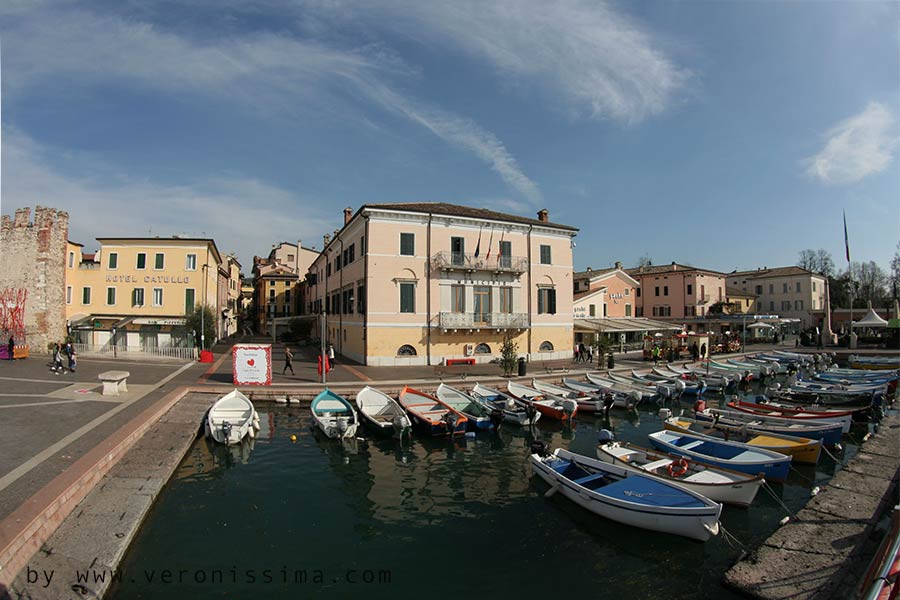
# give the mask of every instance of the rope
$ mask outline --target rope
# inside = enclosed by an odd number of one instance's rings
[[[768,482],[764,481],[761,487],[785,510],[790,518],[795,521],[797,520],[797,517],[775,493],[771,488]]]
[[[723,535],[722,536],[731,549],[740,549],[741,554],[738,560],[742,560],[749,552],[747,548],[741,541],[728,531],[720,521],[719,524],[719,528]]]
[[[842,461],[838,457],[833,454],[823,445],[822,448],[823,452],[824,452],[837,463],[842,466],[844,466],[843,465]]]
[[[804,475],[791,464],[790,466],[789,464],[789,469],[795,473],[795,474],[809,483],[815,483],[815,480],[809,478]]]

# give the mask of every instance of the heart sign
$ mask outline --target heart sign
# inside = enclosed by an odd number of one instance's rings
[[[252,367],[255,363],[255,359],[251,358],[247,360],[247,364]]]

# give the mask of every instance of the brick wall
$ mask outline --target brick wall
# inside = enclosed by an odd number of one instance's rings
[[[68,231],[68,213],[52,208],[36,206],[32,222],[30,208],[16,209],[14,219],[4,214],[0,223],[0,288],[27,289],[28,293],[24,315],[26,338],[24,342],[29,345],[32,353],[45,353],[49,341],[62,341],[66,334],[65,305],[65,266]]]

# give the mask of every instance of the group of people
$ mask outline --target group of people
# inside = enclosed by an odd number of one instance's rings
[[[56,343],[52,356],[52,360],[51,371],[58,375],[62,373],[70,372],[74,373],[77,365],[76,350],[71,342],[66,342],[64,345],[60,343]],[[63,364],[63,357],[67,357],[68,372]]]
[[[579,363],[592,363],[593,355],[593,349],[587,346],[582,342],[575,346],[574,351],[574,362]]]
[[[285,374],[288,369],[291,370],[293,376],[295,373],[292,365],[293,355],[290,346],[285,346],[285,361],[282,374]],[[334,369],[334,362],[335,354],[333,345],[329,344],[327,353],[329,371]]]

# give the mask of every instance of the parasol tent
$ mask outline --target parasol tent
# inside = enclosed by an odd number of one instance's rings
[[[852,323],[850,328],[883,328],[888,326],[888,321],[880,317],[873,309],[870,301],[869,300],[867,314],[861,319]]]

